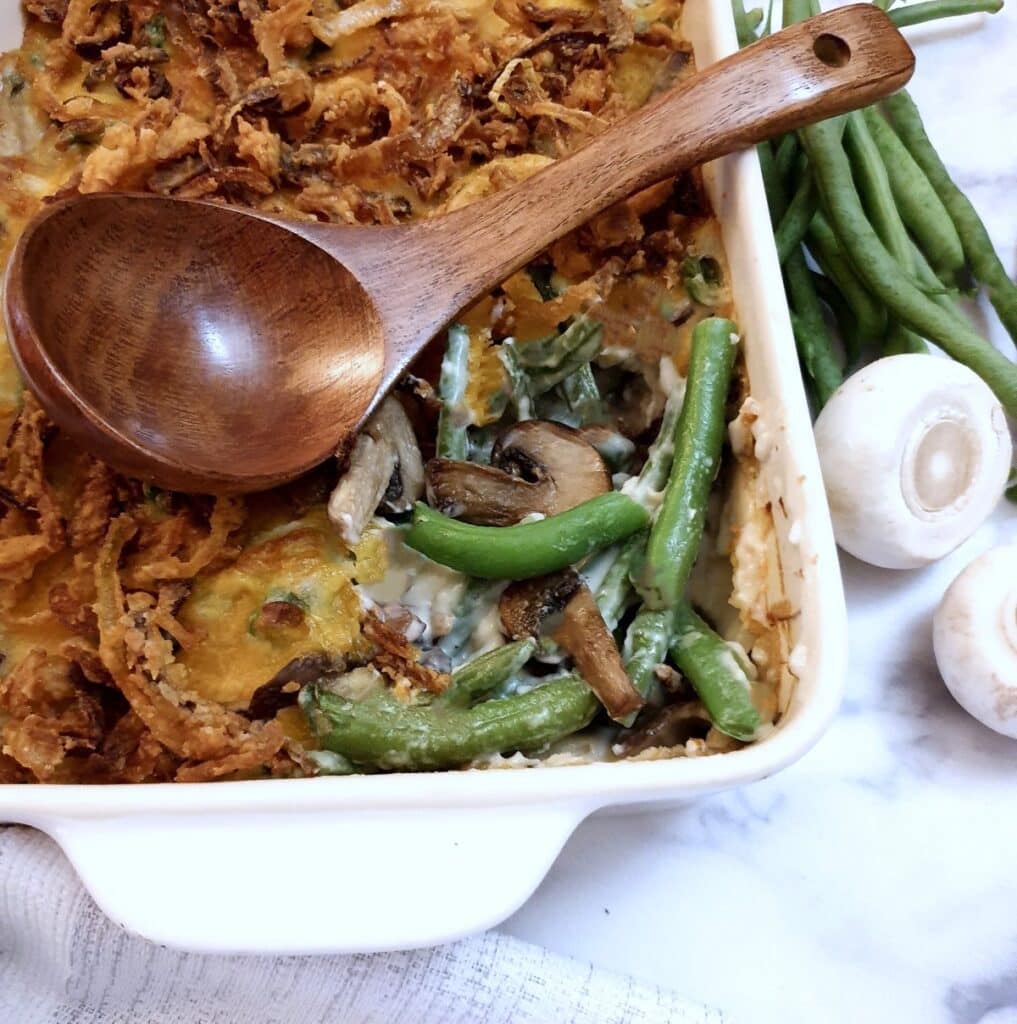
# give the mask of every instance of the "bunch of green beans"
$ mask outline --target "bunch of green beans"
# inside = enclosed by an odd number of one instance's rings
[[[1017,366],[981,336],[956,304],[969,279],[984,287],[1006,330],[1017,341],[1017,287],[1004,268],[975,209],[952,180],[927,135],[913,100],[903,91],[882,104],[815,125],[758,148],[800,358],[816,407],[821,407],[844,378],[864,360],[878,355],[927,351],[929,342],[981,375],[1011,415],[1017,415]],[[942,18],[1001,9],[1000,0],[930,0],[890,10],[890,18],[901,27]],[[743,0],[732,0],[740,45],[754,43],[761,17],[745,11]],[[785,26],[818,13],[817,0],[782,0]],[[835,342],[832,320],[843,343],[843,358]],[[894,0],[877,1],[886,10]]]

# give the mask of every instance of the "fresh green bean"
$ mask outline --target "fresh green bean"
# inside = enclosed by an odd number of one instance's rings
[[[937,277],[952,284],[966,263],[960,238],[947,210],[926,176],[888,123],[873,106],[861,111],[873,140],[882,156],[894,200],[904,223],[911,232],[935,269]]]
[[[448,688],[435,699],[434,705],[467,707],[475,700],[485,696],[521,670],[537,650],[537,641],[531,638],[507,643],[472,659],[454,671]]]
[[[602,324],[584,317],[577,317],[564,331],[546,338],[525,343],[507,342],[502,347],[511,345],[514,349],[519,363],[529,376],[531,393],[536,397],[550,390],[593,359],[600,350],[603,338]]]
[[[790,177],[797,163],[801,150],[795,133],[791,132],[782,137],[777,146],[774,156],[775,171],[778,177],[782,189]]]
[[[791,255],[800,248],[805,238],[812,220],[818,208],[818,194],[810,171],[806,168],[800,179],[798,187],[774,233],[779,259],[782,266],[786,264]]]
[[[439,377],[439,396],[442,402],[436,438],[436,453],[438,457],[460,460],[466,460],[468,451],[468,428],[470,417],[465,401],[468,376],[468,365],[470,340],[467,328],[461,324],[455,323],[448,328],[448,339]]]
[[[873,139],[865,119],[858,110],[846,115],[844,145],[857,187],[872,224],[887,250],[898,262],[901,268],[909,275],[913,273],[912,244],[895,202],[887,171],[880,152]]]
[[[540,521],[504,527],[478,526],[448,518],[420,503],[416,504],[412,524],[405,537],[405,543],[434,561],[472,576],[493,579],[523,579],[543,575],[572,565],[591,553],[609,546],[648,526],[649,516],[643,507],[622,493],[611,492],[596,497],[568,510]]]
[[[795,340],[801,362],[813,384],[816,403],[821,409],[843,381],[843,375],[833,349],[833,345],[803,253],[800,248],[791,254],[785,269],[785,275],[792,311],[797,317],[793,322]]]
[[[671,659],[694,688],[718,730],[739,740],[748,741],[756,738],[761,722],[760,715],[752,701],[750,680],[729,645],[698,616],[687,601],[682,601],[674,611],[674,638],[670,646]]]
[[[1011,471],[1005,493],[1005,497],[1011,502],[1017,504],[1017,468]]]
[[[756,28],[758,24],[754,27],[742,0],[732,0],[732,8],[735,22],[737,41],[741,49],[756,41]],[[760,22],[763,13],[760,11]]]
[[[994,14],[1003,8],[1003,0],[930,0],[927,2],[907,5],[890,12],[890,17],[898,28],[902,28],[935,20],[984,12]]]
[[[899,137],[935,189],[951,217],[961,239],[966,259],[976,279],[985,285],[989,299],[1012,338],[1017,342],[1017,285],[1009,276],[993,246],[990,236],[970,200],[956,185],[928,137],[916,106],[907,92],[903,90],[884,102]],[[951,352],[944,343],[943,348]]]
[[[820,273],[813,272],[811,276],[815,290],[821,302],[830,310],[837,325],[838,333],[844,348],[846,359],[845,374],[851,373],[861,360],[863,346],[857,332],[857,324],[853,313],[843,296],[831,279]]]
[[[524,693],[478,703],[471,708],[406,705],[386,691],[361,701],[349,700],[318,685],[306,686],[299,701],[320,744],[366,769],[420,771],[459,767],[479,757],[519,751],[534,752],[587,726],[600,705],[586,683],[575,674],[554,679]]]
[[[833,127],[825,121],[800,130],[830,221],[858,272],[870,288],[901,323],[938,345],[954,358],[967,365],[986,381],[1010,413],[1017,416],[1017,366],[976,333],[970,326],[961,325],[957,319],[926,296],[912,280],[903,274],[870,225],[853,182],[849,163]]]
[[[902,354],[927,354],[929,350],[928,346],[923,339],[902,325],[896,322],[892,322],[889,329],[884,347],[884,355],[888,356]]]
[[[710,488],[720,466],[721,450],[726,428],[725,409],[738,343],[737,326],[728,319],[709,318],[700,322],[694,330],[686,392],[676,431],[675,455],[661,506],[651,530],[644,562],[635,581],[644,603],[651,609],[671,608],[682,595],[697,554],[703,531]]]
[[[859,277],[822,211],[817,213],[810,226],[808,242],[809,251],[826,276],[833,281],[849,305],[855,318],[858,341],[863,349],[881,344],[887,329],[887,316],[885,307],[871,294]]]
[[[580,426],[601,422],[607,419],[603,402],[590,364],[586,363],[562,381],[561,391],[571,410],[579,420]]]
[[[970,326],[970,322],[959,305],[957,293],[943,285],[940,279],[929,263],[924,254],[918,247],[914,245],[913,252],[917,280],[921,288],[929,297],[933,301],[952,316],[963,327]]]

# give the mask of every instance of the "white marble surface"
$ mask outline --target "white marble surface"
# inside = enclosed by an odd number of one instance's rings
[[[1017,1024],[1017,742],[998,737],[967,717],[942,686],[931,653],[931,614],[948,582],[983,549],[1017,537],[1017,507],[1008,506],[975,538],[938,566],[920,572],[892,573],[843,558],[853,640],[845,706],[830,732],[804,760],[770,781],[676,810],[593,818],[578,830],[537,895],[506,926],[512,934],[678,990],[753,1024],[892,1022],[896,1024]],[[994,20],[973,18],[961,27],[912,29],[920,65],[912,88],[940,151],[986,220],[1012,274],[1017,267],[1017,2]]]

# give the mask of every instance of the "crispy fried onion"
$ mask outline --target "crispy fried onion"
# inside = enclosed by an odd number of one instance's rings
[[[216,499],[206,527],[196,521],[192,508],[186,507],[167,519],[146,522],[141,527],[137,554],[130,560],[124,574],[125,583],[133,587],[150,587],[160,581],[187,580],[215,563],[231,559],[237,553],[229,544],[230,535],[242,525],[246,516],[246,506],[241,498],[221,496]]]
[[[180,595],[177,587],[163,588],[157,599],[145,591],[124,592],[117,569],[125,547],[137,534],[137,525],[127,516],[118,516],[111,524],[96,561],[97,613],[102,661],[134,712],[156,740],[185,762],[175,773],[176,781],[200,781],[269,766],[277,759],[285,759],[285,738],[279,724],[254,722],[186,690],[186,671],[174,657],[174,641],[185,640],[186,634],[173,615],[173,606]]]
[[[363,635],[375,648],[370,662],[391,681],[397,689],[422,690],[432,693],[441,693],[447,688],[451,681],[449,676],[423,663],[420,649],[409,642],[404,634],[378,616],[373,610],[364,617]]]
[[[4,509],[0,525],[0,581],[19,582],[29,578],[37,565],[64,546],[64,528],[58,508],[44,474],[45,437],[50,428],[50,422],[34,397],[26,391],[23,407],[12,428],[0,460],[0,504]]]

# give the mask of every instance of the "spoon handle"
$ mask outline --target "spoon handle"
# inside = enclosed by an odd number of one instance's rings
[[[366,279],[386,283],[374,292],[386,323],[406,325],[389,337],[388,375],[416,352],[424,335],[430,337],[461,308],[509,276],[549,244],[615,202],[680,171],[810,123],[868,105],[902,87],[912,75],[915,55],[884,12],[868,4],[842,8],[791,26],[705,69],[596,137],[571,157],[554,163],[525,182],[461,210],[400,230],[399,263],[402,275],[389,263],[390,248],[336,246],[342,259]]]

